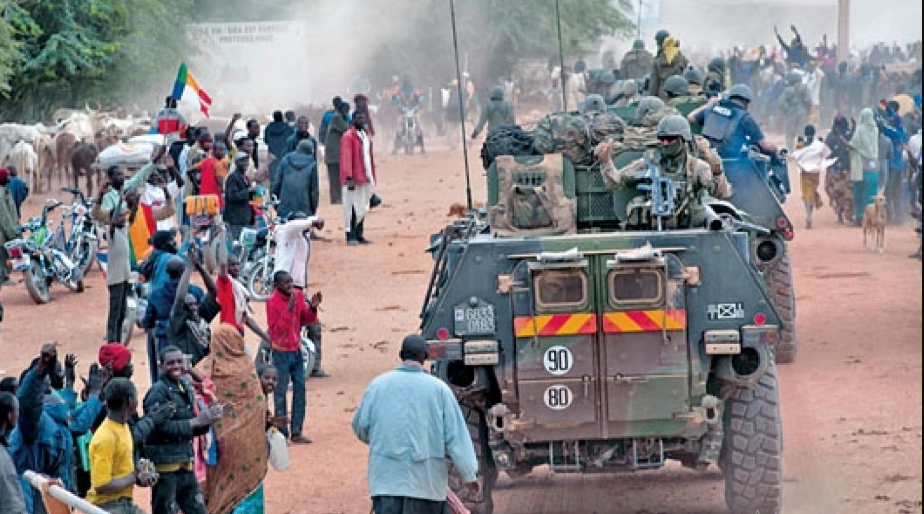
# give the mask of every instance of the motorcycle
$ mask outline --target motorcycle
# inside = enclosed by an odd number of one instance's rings
[[[275,268],[275,242],[274,235],[276,226],[281,225],[284,221],[277,216],[271,216],[269,212],[279,204],[278,199],[274,198],[263,205],[260,228],[246,228],[242,231],[239,242],[241,249],[240,257],[242,281],[247,285],[248,292],[255,301],[266,302],[269,298],[273,291],[273,275]]]
[[[140,324],[147,309],[148,299],[151,292],[151,285],[143,281],[138,272],[132,272],[129,282],[130,286],[127,298],[127,313],[122,328],[122,343],[126,345],[131,341],[135,327]]]
[[[401,126],[396,137],[396,149],[403,146],[406,155],[410,155],[414,153],[414,148],[419,144],[423,150],[423,134],[420,128],[418,116],[419,105],[408,105],[400,107],[402,115],[401,118]]]
[[[65,252],[55,247],[55,237],[50,227],[51,223],[48,219],[50,213],[65,204],[56,200],[50,200],[43,208],[41,216],[31,218],[22,228],[23,233],[28,232],[28,236],[6,242],[5,247],[12,262],[12,271],[23,273],[27,291],[36,304],[48,303],[51,299],[50,288],[53,282],[57,281],[73,292],[84,292],[83,272],[74,264]]]
[[[58,227],[59,237],[63,244],[63,250],[80,271],[82,276],[86,275],[96,257],[100,242],[99,231],[98,227],[91,217],[89,211],[92,206],[92,200],[87,200],[80,189],[65,188],[61,191],[75,196],[73,204],[69,207],[65,207],[65,216]],[[68,235],[64,238],[64,220],[70,217],[70,230]]]

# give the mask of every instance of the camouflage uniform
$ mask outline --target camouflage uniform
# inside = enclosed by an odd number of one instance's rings
[[[802,82],[798,74],[791,73],[788,79],[789,84],[785,89],[780,97],[779,104],[782,111],[786,137],[786,143],[789,148],[794,148],[796,137],[805,128],[812,105],[811,95],[808,89]]]
[[[489,134],[494,130],[502,126],[515,124],[515,119],[514,110],[512,104],[504,99],[504,91],[502,87],[497,86],[492,89],[490,101],[482,112],[472,138],[476,139],[487,124]]]
[[[636,40],[633,45],[633,49],[626,53],[622,60],[620,68],[623,79],[643,80],[651,71],[654,61],[654,57],[644,47],[644,43],[640,40]]]
[[[665,82],[670,77],[676,75],[682,75],[688,66],[687,58],[679,51],[672,61],[668,63],[666,55],[663,51],[659,53],[654,62],[651,71],[649,90],[650,94],[659,97],[663,99],[667,99],[667,95],[664,89]],[[665,42],[665,45],[672,40],[669,37]]]

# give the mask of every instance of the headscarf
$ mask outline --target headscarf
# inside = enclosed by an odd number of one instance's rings
[[[875,169],[875,164],[870,167],[867,163],[876,163],[878,159],[879,132],[872,109],[866,108],[861,111],[859,121],[853,137],[850,142],[851,146],[851,180],[855,182],[862,181],[864,169]]]
[[[2,183],[8,180],[10,175],[9,171],[8,169],[4,167],[0,167],[0,183]]]
[[[662,51],[665,58],[666,64],[670,65],[676,58],[680,53],[679,43],[674,37],[669,37],[664,40],[662,47]]]
[[[231,325],[222,324],[213,331],[210,357],[202,362],[198,367],[213,381],[218,401],[233,404],[233,413],[215,425],[215,433],[220,449],[218,465],[209,467],[205,489],[208,495],[208,514],[223,514],[228,512],[259,488],[267,472],[267,450],[265,430],[265,398],[252,360],[246,353],[243,335]]]

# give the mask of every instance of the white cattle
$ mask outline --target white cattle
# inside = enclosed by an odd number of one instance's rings
[[[11,149],[6,159],[6,164],[11,164],[16,167],[20,177],[30,184],[30,188],[34,191],[38,191],[40,187],[40,182],[38,174],[39,159],[32,145],[24,141],[19,141]]]
[[[45,180],[49,190],[51,189],[52,178],[57,165],[57,154],[55,140],[53,137],[47,134],[40,134],[32,143],[38,158],[37,174],[40,178],[37,182],[39,188],[34,189],[35,193],[42,192],[40,188],[42,179]]]

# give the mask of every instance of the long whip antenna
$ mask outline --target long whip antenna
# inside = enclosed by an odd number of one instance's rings
[[[465,169],[467,207],[469,212],[473,211],[474,207],[471,182],[466,123],[465,103],[463,96],[463,85],[458,42],[458,38],[456,22],[455,1],[450,0],[450,4],[456,69],[457,75],[457,85],[461,123],[464,163]]]
[[[564,71],[565,63],[563,45],[562,27],[560,7],[560,0],[556,0],[556,11],[560,61],[560,82],[562,94],[562,112],[568,112],[565,77],[565,69]]]

